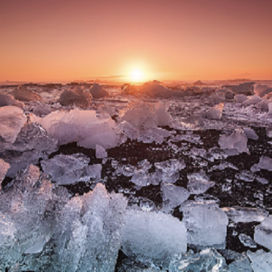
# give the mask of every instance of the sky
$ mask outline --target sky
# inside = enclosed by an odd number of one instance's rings
[[[242,78],[257,79],[272,79],[272,0],[84,0],[0,0],[0,81],[28,81],[35,82],[46,81],[50,82],[97,79],[123,81],[138,80],[217,80]]]

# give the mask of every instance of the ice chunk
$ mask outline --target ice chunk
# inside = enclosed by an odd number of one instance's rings
[[[272,92],[272,88],[268,88],[270,87],[267,85],[257,84],[254,89],[255,94],[261,97],[262,97],[271,92]]]
[[[208,119],[212,119],[219,120],[222,118],[222,114],[224,107],[224,103],[221,103],[211,108],[206,112],[206,116]]]
[[[90,106],[92,98],[91,94],[89,92],[85,92],[81,87],[76,87],[72,90],[64,90],[64,91],[61,95],[58,101],[62,106],[71,106],[75,105],[82,108],[87,108]]]
[[[190,194],[188,190],[184,188],[177,186],[176,186],[172,184],[162,183],[161,188],[163,197],[164,205],[164,206],[172,208],[174,208],[178,206],[189,198]]]
[[[208,249],[204,249],[198,253],[193,254],[193,251],[189,251],[188,253],[177,256],[172,260],[169,266],[169,272],[181,272],[179,271],[188,272],[195,271],[224,272],[228,272],[228,270],[227,265],[225,260],[215,249],[211,248],[206,248]]]
[[[253,172],[257,172],[261,170],[262,169],[269,170],[267,171],[272,171],[272,159],[270,157],[262,156],[260,159],[258,164],[254,164],[251,168],[252,173]]]
[[[106,151],[102,146],[98,145],[96,145],[96,158],[100,158],[99,159],[107,157],[108,155]]]
[[[144,263],[154,262],[154,263],[163,267],[167,268],[170,261],[174,254],[179,253],[186,252],[187,248],[187,233],[183,222],[180,222],[178,219],[166,214],[153,212],[147,212],[132,210],[127,210],[127,212],[122,238],[122,250],[127,256],[135,258]]]
[[[104,186],[98,183],[93,192],[90,192],[82,197],[73,198],[64,208],[61,212],[54,233],[54,239],[57,245],[57,262],[58,266],[55,271],[65,271],[70,272],[77,271],[81,272],[86,271],[95,271],[102,272],[106,271],[113,272],[115,269],[116,262],[121,242],[121,232],[123,224],[127,202],[122,195],[113,193],[108,194]]]
[[[268,215],[269,214],[266,210],[257,208],[241,207],[225,207],[221,209],[228,215],[229,219],[237,223],[240,222],[251,222],[255,221],[256,222],[260,222],[264,220]]]
[[[96,98],[101,98],[105,97],[109,95],[108,91],[105,90],[101,85],[94,83],[90,90],[90,92],[93,97],[93,98],[98,99]]]
[[[245,254],[241,254],[243,255],[231,263],[229,264],[229,268],[228,272],[253,272],[251,265],[249,260]]]
[[[255,174],[247,170],[244,170],[239,173],[235,174],[235,178],[239,180],[242,180],[246,182],[253,182],[255,180],[256,176]]]
[[[33,108],[33,112],[35,115],[43,117],[44,116],[49,115],[47,114],[51,113],[51,109],[49,105],[40,103],[37,103]]]
[[[210,95],[210,99],[212,103],[219,104],[217,103],[225,102],[226,98],[225,93],[220,91],[217,91],[215,92]]]
[[[0,190],[1,188],[1,184],[5,177],[7,172],[10,167],[10,165],[0,158]]]
[[[12,94],[16,100],[23,101],[23,102],[38,101],[42,101],[42,99],[40,95],[27,89],[27,87],[21,86],[20,85],[17,89],[13,90]]]
[[[239,94],[251,95],[254,94],[254,82],[245,82],[247,83],[243,83],[238,85],[226,85],[222,86],[222,88],[226,88],[231,89],[234,93]]]
[[[259,96],[253,96],[249,98],[242,103],[243,106],[247,107],[251,105],[254,105],[262,101],[262,97],[261,99]]]
[[[242,103],[248,99],[248,97],[246,95],[242,94],[239,94],[235,95],[234,99],[236,102],[237,103]]]
[[[148,96],[157,98],[158,97],[162,97],[166,98],[177,95],[179,93],[172,91],[166,87],[160,84],[160,82],[154,81],[151,82],[147,82],[145,83],[139,88],[138,93],[140,93]]]
[[[106,149],[114,147],[120,144],[124,139],[122,133],[115,123],[111,118],[101,119],[96,117],[96,112],[91,110],[83,110],[75,109],[68,112],[61,111],[57,111],[53,112],[41,119],[34,118],[36,122],[39,122],[48,132],[51,136],[58,140],[59,145],[66,144],[72,142],[77,142],[78,145],[87,148],[92,148],[94,149],[97,144],[101,146]]]
[[[14,99],[13,96],[12,96],[8,94],[0,94],[0,107],[7,106],[14,106],[22,108],[24,107],[24,103]]]
[[[185,223],[188,233],[188,243],[193,245],[206,246],[213,246],[219,248],[225,247],[225,243],[226,235],[227,231],[228,219],[227,215],[214,203],[202,203],[194,202],[190,203],[183,208],[183,220]]]
[[[146,186],[149,185],[149,174],[147,173],[143,170],[137,170],[133,175],[131,181],[132,182],[136,185],[140,187]]]
[[[272,252],[264,252],[263,250],[259,250],[256,252],[247,251],[247,255],[249,258],[250,259],[252,268],[254,272],[268,272],[272,271]]]
[[[228,162],[224,162],[222,163],[218,164],[220,165],[213,165],[213,167],[207,171],[210,172],[218,170],[222,171],[223,170],[227,168],[230,168],[238,171],[239,169],[235,166],[232,164]]]
[[[101,178],[101,173],[102,167],[100,164],[94,165],[88,165],[90,159],[86,156],[82,154],[78,153],[71,155],[57,155],[51,159],[41,161],[41,167],[45,173],[51,175],[53,181],[57,182],[58,184],[63,185],[72,184],[79,181],[87,181],[91,179],[89,178],[94,178],[98,180]]]
[[[238,236],[241,243],[245,246],[251,248],[257,248],[257,245],[251,237],[245,234],[241,233],[242,234],[238,234],[240,235]]]
[[[23,112],[23,110],[17,107],[13,106],[6,106],[0,108],[0,137],[2,137],[5,141],[9,143],[13,143],[15,141],[18,134],[23,126],[27,120],[27,118]],[[0,145],[0,149],[1,151],[1,147]]]
[[[270,216],[264,219],[261,223],[261,224],[255,227],[254,240],[259,244],[269,249],[270,250],[272,250],[272,217],[270,214]]]
[[[191,194],[200,194],[204,193],[211,187],[215,185],[215,182],[210,181],[209,178],[203,170],[199,171],[201,172],[195,173],[187,174],[188,181],[187,188]]]
[[[267,128],[266,126],[266,133],[267,137],[272,138],[272,126],[268,126]]]
[[[231,135],[230,136],[222,135],[220,136],[219,141],[219,145],[221,149],[233,150],[234,149],[241,153],[245,152],[249,154],[249,151],[247,147],[247,142],[248,140],[243,130],[244,129],[235,129]]]
[[[171,159],[166,161],[161,162],[157,162],[154,164],[156,169],[160,171],[162,174],[162,181],[166,182],[167,183],[175,183],[179,178],[179,171],[180,171],[186,167],[186,165],[183,160]]]
[[[253,129],[249,128],[244,128],[244,132],[248,139],[257,140],[258,140],[258,136]]]

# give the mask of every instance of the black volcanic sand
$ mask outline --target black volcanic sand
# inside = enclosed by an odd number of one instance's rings
[[[252,140],[248,140],[248,147],[251,155],[244,153],[239,155],[229,157],[224,160],[217,160],[214,162],[208,162],[208,165],[199,167],[198,162],[191,157],[184,155],[182,150],[176,153],[168,146],[166,141],[162,144],[145,144],[141,142],[133,141],[129,140],[125,143],[117,147],[107,150],[108,156],[102,167],[102,179],[101,181],[109,192],[123,192],[128,198],[128,202],[139,205],[140,199],[150,199],[159,209],[162,204],[162,197],[160,186],[149,185],[138,190],[134,184],[130,181],[130,177],[112,175],[115,171],[111,164],[112,160],[116,160],[120,164],[126,165],[129,164],[136,166],[139,161],[146,159],[154,166],[148,171],[152,172],[155,170],[154,163],[175,158],[184,160],[186,164],[186,168],[180,171],[180,179],[174,184],[186,188],[187,184],[187,174],[200,171],[201,169],[205,170],[211,181],[215,181],[215,185],[206,192],[206,194],[212,195],[220,200],[219,206],[224,207],[241,206],[266,208],[272,214],[272,176],[271,172],[262,170],[256,174],[267,179],[269,183],[264,185],[256,181],[248,182],[235,178],[235,175],[243,170],[249,170],[254,164],[259,162],[259,158],[264,155],[272,158],[272,146],[267,143],[269,140],[266,135],[265,128],[260,128],[252,127],[260,138],[256,141]],[[227,230],[226,249],[230,249],[238,252],[243,252],[249,249],[242,244],[238,237],[240,233],[246,234],[253,238],[254,231],[254,227],[260,223],[252,222],[250,223],[238,223],[233,227],[228,226]],[[193,134],[201,136],[202,145],[190,143],[183,141],[175,143],[178,147],[186,147],[188,152],[192,147],[208,149],[217,146],[221,131],[215,130],[209,130],[205,131],[194,131]],[[58,154],[70,155],[76,153],[82,153],[90,158],[90,164],[102,163],[102,159],[95,158],[95,150],[78,147],[75,142],[60,147],[58,151],[50,155],[51,158]],[[79,182],[75,184],[65,186],[69,191],[73,195],[77,194],[81,195],[88,192],[94,188],[95,184],[91,182],[89,183]],[[213,171],[208,173],[207,169],[224,161],[230,162],[238,168],[239,171],[228,168],[221,171]],[[182,220],[182,214],[177,207],[173,211],[172,215]],[[230,190],[223,190],[223,185],[226,184],[226,179],[231,180],[229,183]],[[118,264],[127,257],[120,251],[118,260]],[[4,187],[11,181],[7,177],[3,182]],[[177,130],[177,134],[183,134],[185,133]],[[194,199],[194,195],[191,195],[189,199]],[[262,248],[259,244],[256,250]],[[201,158],[200,161],[206,161]]]

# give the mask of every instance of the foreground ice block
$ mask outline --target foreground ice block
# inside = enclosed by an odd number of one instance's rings
[[[59,185],[63,185],[72,184],[79,181],[87,181],[91,178],[98,180],[101,178],[101,173],[102,167],[100,164],[92,165],[88,165],[90,159],[83,154],[79,153],[71,155],[57,155],[51,159],[41,161],[42,168],[45,173],[51,175],[53,181],[57,182]]]
[[[254,272],[271,272],[272,270],[272,252],[266,252],[262,250],[258,250],[258,251],[254,253],[250,251],[247,251],[247,255],[249,258],[251,262],[251,266],[252,266]]]
[[[272,160],[271,158],[266,156],[262,156],[261,158],[260,156],[259,162],[258,164],[254,164],[251,168],[252,173],[253,172],[257,172],[261,170],[262,169],[269,170],[267,171],[272,171]]]
[[[243,130],[244,129],[235,129],[231,135],[229,136],[224,135],[220,136],[219,141],[219,145],[221,149],[233,150],[233,149],[240,153],[247,152],[245,153],[249,153],[249,151],[247,147],[247,142],[248,140]]]
[[[271,251],[272,251],[272,216],[270,216],[265,219],[265,220],[261,222],[261,224],[255,227],[254,240],[259,244],[267,248]]]
[[[14,99],[10,94],[0,94],[0,107],[7,106],[14,106],[22,108],[24,107],[24,103]]]
[[[4,141],[8,143],[12,143],[15,141],[18,134],[23,126],[27,120],[27,118],[24,113],[22,109],[14,106],[6,106],[0,108],[0,137],[2,137]],[[0,143],[0,152],[1,150],[1,141]]]
[[[224,107],[224,103],[221,103],[209,109],[206,113],[206,117],[209,119],[220,120],[222,118],[222,114]]]
[[[193,245],[202,246],[213,246],[219,248],[224,248],[225,239],[226,239],[228,219],[227,215],[214,203],[194,202],[190,203],[183,208],[183,220],[185,223],[188,233],[188,243]]]
[[[127,210],[123,232],[122,243],[122,251],[128,256],[145,263],[154,263],[163,267],[168,267],[169,262],[174,254],[186,252],[187,248],[187,232],[184,223],[179,221],[178,219],[166,214],[153,212],[149,212],[134,210]]]

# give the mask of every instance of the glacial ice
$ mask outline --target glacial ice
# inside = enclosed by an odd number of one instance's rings
[[[269,170],[267,171],[272,171],[272,159],[269,157],[265,156],[261,156],[259,160],[259,163],[258,164],[254,164],[251,168],[252,173],[253,172],[257,172],[261,170],[262,169]]]
[[[224,103],[221,103],[211,108],[206,112],[206,116],[208,119],[212,119],[219,120],[222,118],[222,114],[224,107]]]
[[[250,95],[254,94],[254,82],[245,82],[247,83],[242,83],[238,85],[225,85],[221,87],[223,88],[227,88],[231,90],[235,93],[237,94],[241,94]]]
[[[97,144],[101,146],[106,149],[114,147],[120,144],[124,139],[122,136],[122,133],[115,123],[111,118],[102,119],[96,118],[96,112],[91,110],[83,110],[75,109],[68,112],[60,111],[56,111],[51,113],[43,118],[39,118],[33,115],[31,117],[33,122],[40,123],[48,132],[52,137],[58,140],[58,144],[61,145],[66,144],[72,142],[77,142],[78,145],[87,148],[93,148],[94,150]]]
[[[263,99],[258,96],[252,96],[250,97],[241,104],[246,107],[247,107],[251,105],[255,105],[260,102],[263,101],[261,100]]]
[[[245,153],[249,153],[249,151],[247,147],[247,142],[248,140],[244,132],[244,130],[239,128],[240,129],[235,129],[230,136],[222,135],[220,136],[219,141],[219,145],[221,149],[230,150],[230,151],[234,149],[235,150],[240,153],[247,152]]]
[[[42,99],[40,95],[32,91],[28,90],[28,88],[23,86],[19,86],[18,88],[13,90],[11,94],[13,95],[14,99],[25,102],[38,101],[42,101]]]
[[[187,232],[184,223],[179,221],[178,219],[166,214],[153,212],[148,212],[133,210],[127,210],[122,237],[122,251],[128,256],[144,263],[153,263],[168,269],[169,263],[174,254],[186,252],[187,248]]]
[[[1,184],[5,177],[7,172],[10,167],[10,165],[0,158],[0,190],[1,188]]]
[[[266,252],[262,250],[259,250],[255,252],[247,251],[247,255],[249,258],[250,259],[252,268],[254,272],[268,272],[272,271],[272,252]]]
[[[102,159],[100,158],[106,158],[108,155],[106,151],[102,146],[98,145],[97,144],[95,148],[96,154],[96,158]]]
[[[226,213],[230,220],[231,220],[237,223],[240,222],[253,222],[253,221],[257,222],[261,222],[267,217],[269,213],[266,210],[258,208],[240,207],[225,207],[221,209]]]
[[[75,105],[78,107],[84,108],[88,108],[89,107],[91,103],[92,97],[90,93],[86,91],[82,88],[78,86],[73,89],[74,90],[69,90],[67,89],[61,94],[59,99],[58,102],[63,106],[71,106]]]
[[[204,193],[211,187],[215,185],[215,182],[211,181],[210,180],[208,176],[206,174],[204,170],[200,170],[202,171],[195,173],[187,174],[188,181],[187,188],[189,190],[190,194],[200,194]]]
[[[0,107],[7,106],[14,106],[22,108],[24,107],[24,103],[14,99],[10,94],[1,94],[0,92]]]
[[[92,84],[94,85],[90,88],[90,92],[92,96],[92,97],[96,99],[105,97],[109,95],[108,91],[107,91],[103,88],[104,87],[98,84]]]
[[[263,220],[260,225],[259,225],[255,227],[254,240],[259,244],[267,248],[272,251],[272,241],[271,237],[272,231],[272,216],[269,216]]]
[[[56,182],[60,185],[65,185],[72,184],[79,181],[84,181],[86,182],[90,180],[90,178],[98,180],[102,179],[101,178],[101,174],[102,166],[99,164],[92,165],[88,165],[90,159],[83,154],[78,153],[71,155],[57,155],[51,159],[41,161],[41,166],[44,172],[52,177],[52,180]]]
[[[242,234],[238,234],[240,235],[238,236],[241,243],[245,246],[251,248],[257,248],[257,245],[253,239],[249,236],[245,234],[241,233]]]
[[[186,226],[188,233],[188,243],[193,245],[202,246],[212,246],[218,248],[224,248],[227,231],[228,219],[227,215],[219,208],[217,204],[213,203],[197,202],[191,202],[186,205],[182,208],[183,214],[183,220]]]
[[[254,89],[255,94],[261,97],[262,97],[271,92],[272,92],[272,88],[267,85],[259,84],[257,84]]]
[[[246,95],[242,94],[236,94],[234,98],[235,102],[237,103],[241,103],[245,102],[248,98]]]
[[[180,171],[186,167],[186,165],[183,160],[172,159],[165,161],[161,162],[157,162],[154,164],[159,174],[160,172],[161,176],[161,180],[166,183],[175,183],[179,178],[179,171]]]
[[[225,259],[214,249],[212,248],[202,249],[199,253],[195,253],[192,251],[187,252],[189,253],[179,255],[172,259],[169,268],[169,272],[189,272],[193,271],[222,272],[229,272]]]
[[[10,143],[14,143],[18,134],[25,123],[26,123],[27,119],[22,109],[14,106],[6,106],[0,108],[0,138],[1,136],[5,142]],[[2,149],[0,145],[0,151]],[[0,139],[0,143],[1,145],[1,138]]]
[[[254,130],[250,128],[244,128],[244,130],[243,128],[244,132],[248,139],[257,140],[258,140],[258,136]]]
[[[164,207],[169,207],[170,209],[174,208],[178,206],[189,198],[190,194],[188,190],[182,187],[176,186],[172,184],[164,183],[161,184],[162,196]]]

